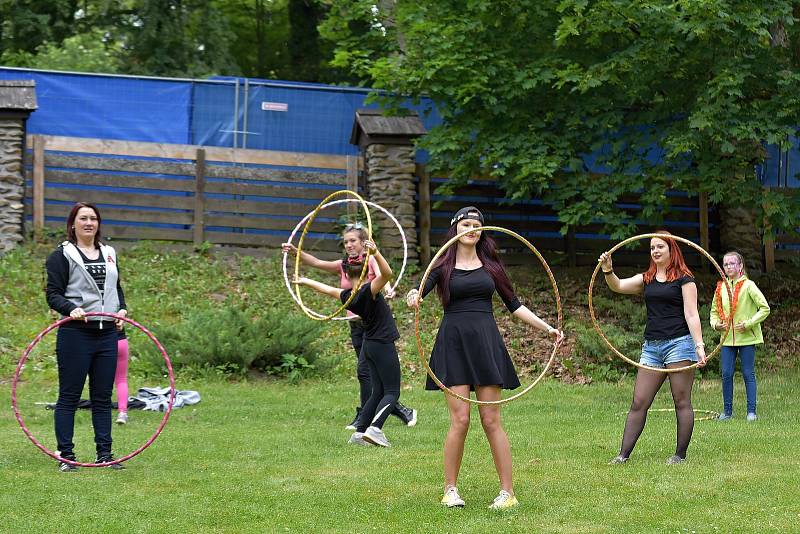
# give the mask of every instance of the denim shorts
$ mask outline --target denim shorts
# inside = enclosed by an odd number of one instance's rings
[[[698,362],[698,358],[696,353],[696,349],[691,334],[671,339],[657,340],[647,340],[643,343],[641,357],[639,362],[640,364],[658,368],[664,368],[669,364],[684,361]]]

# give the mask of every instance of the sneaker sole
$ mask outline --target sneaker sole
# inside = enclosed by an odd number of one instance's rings
[[[416,425],[417,423],[417,410],[413,410],[413,414],[411,420],[407,422],[407,427],[412,427]]]
[[[387,443],[382,443],[370,437],[365,434],[363,437],[363,440],[373,445],[385,448],[389,448],[391,444]]]
[[[446,503],[440,503],[444,506],[448,508],[463,508],[465,505],[465,503],[458,503],[454,504]]]

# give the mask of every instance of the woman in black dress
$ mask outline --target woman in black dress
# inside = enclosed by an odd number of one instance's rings
[[[492,298],[495,290],[514,317],[548,333],[558,340],[563,339],[563,333],[545,323],[515,297],[509,277],[498,256],[495,241],[481,230],[466,234],[437,261],[423,289],[422,299],[436,286],[444,312],[430,360],[430,366],[442,382],[456,393],[466,397],[474,390],[478,401],[496,401],[501,399],[501,389],[516,389],[520,384],[508,352],[496,324],[492,310]],[[450,426],[444,445],[444,463],[445,485],[442,504],[448,507],[465,506],[456,488],[470,417],[470,404],[445,394],[450,414]],[[509,440],[501,424],[500,405],[479,405],[479,411],[482,425],[490,445],[502,489],[489,508],[504,509],[518,505],[512,483],[512,460]],[[477,208],[467,207],[458,211],[452,220],[446,239],[483,225],[483,216]],[[420,296],[415,289],[407,295],[408,306],[417,307]],[[425,389],[438,390],[436,384],[428,377]]]

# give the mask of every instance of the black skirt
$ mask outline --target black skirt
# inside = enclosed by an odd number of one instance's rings
[[[497,385],[504,389],[515,389],[521,385],[492,313],[483,312],[460,312],[458,313],[445,313],[441,322],[429,363],[436,376],[448,387],[459,385],[469,385],[472,391],[476,385],[482,386]],[[440,389],[428,375],[426,383],[426,390],[436,390]]]

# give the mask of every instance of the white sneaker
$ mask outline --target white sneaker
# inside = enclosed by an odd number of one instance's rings
[[[446,491],[443,496],[441,500],[441,504],[449,508],[454,507],[465,507],[465,501],[459,496],[456,486],[450,486]]]
[[[363,435],[363,439],[368,442],[378,446],[385,447],[391,447],[391,445],[381,429],[373,426],[369,426]]]
[[[372,445],[363,439],[364,434],[360,432],[354,432],[351,436],[348,442],[349,444],[353,444],[361,446],[370,446]]]
[[[488,507],[493,510],[502,510],[514,507],[519,504],[515,496],[504,490],[501,490],[498,496],[496,497],[491,505]]]
[[[128,420],[128,416],[127,412],[119,412],[118,416],[116,420],[116,424],[122,425],[127,424]]]
[[[756,413],[747,413],[746,420],[749,422],[756,421],[758,418],[756,414]]]

